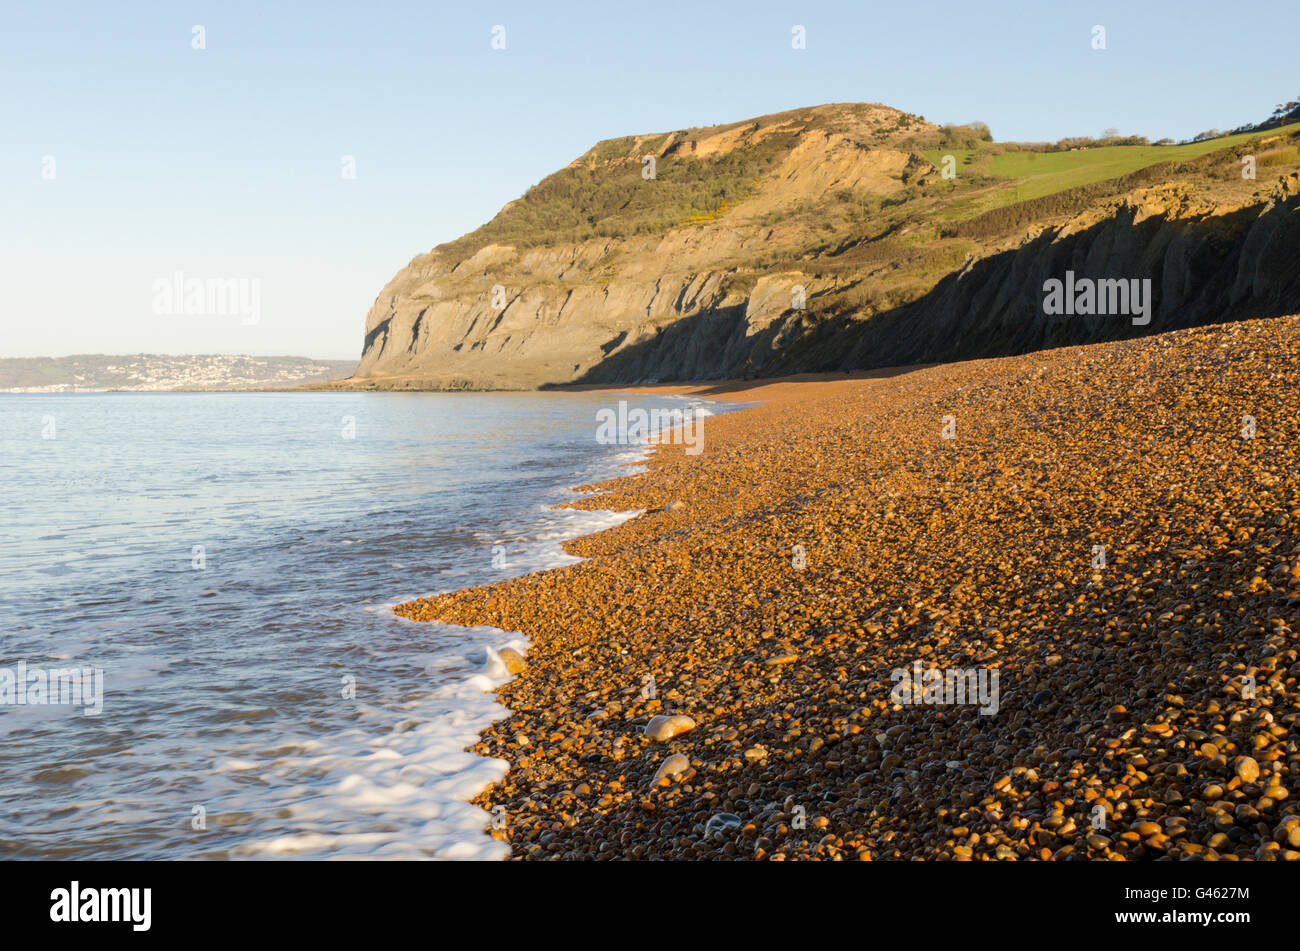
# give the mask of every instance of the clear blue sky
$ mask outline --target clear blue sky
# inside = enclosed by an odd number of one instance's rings
[[[1276,103],[1300,96],[1294,0],[1238,5],[1206,2],[970,3],[795,2],[558,4],[346,3],[173,2],[9,4],[0,32],[0,356],[58,355],[76,352],[221,352],[353,358],[360,353],[364,316],[383,284],[412,257],[487,221],[501,205],[602,138],[724,122],[827,101],[877,101],[945,123],[985,120],[998,140],[1047,140],[1104,130],[1178,139],[1267,117]],[[152,284],[179,271],[188,277],[259,280],[260,318],[158,315]],[[791,49],[791,26],[806,26],[807,50]],[[1090,48],[1094,24],[1107,27],[1107,50]],[[506,27],[506,50],[491,49],[492,27]],[[356,156],[356,179],[342,178],[343,155]],[[194,25],[205,27],[205,50],[191,48]],[[42,178],[44,156],[54,156],[54,180]]]

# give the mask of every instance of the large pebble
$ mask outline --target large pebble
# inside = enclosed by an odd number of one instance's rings
[[[1288,816],[1277,825],[1274,836],[1275,840],[1280,843],[1285,843],[1296,848],[1300,848],[1300,817],[1294,816]]]
[[[683,754],[673,754],[665,759],[656,772],[652,782],[656,783],[665,778],[672,778],[686,771],[690,768],[689,760]]]
[[[644,732],[646,736],[653,740],[664,741],[695,728],[696,723],[691,717],[683,715],[668,716],[660,715],[652,718],[646,726]]]
[[[1235,769],[1237,776],[1241,779],[1243,783],[1254,783],[1259,775],[1259,766],[1257,761],[1253,757],[1243,756],[1237,759],[1235,763]]]
[[[509,674],[516,675],[520,673],[526,669],[527,664],[522,654],[512,648],[506,647],[497,652],[499,657]]]
[[[743,824],[741,818],[735,814],[723,812],[712,816],[706,824],[704,832],[705,838],[709,838],[715,835],[720,835],[725,832],[739,830]]]

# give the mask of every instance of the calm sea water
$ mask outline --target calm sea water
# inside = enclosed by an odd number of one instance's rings
[[[622,516],[548,509],[574,496],[569,486],[628,472],[643,450],[597,444],[595,414],[612,399],[593,395],[367,394],[109,394],[0,396],[0,701],[9,676],[12,702],[0,703],[0,858],[495,857],[505,849],[483,832],[488,814],[462,801],[504,772],[504,763],[472,756],[463,748],[503,710],[486,690],[498,682],[484,648],[513,643],[505,632],[408,622],[390,613],[398,601],[568,563],[559,541],[613,524]],[[102,707],[16,703],[21,663],[29,686],[53,669],[102,670]],[[628,397],[634,407],[682,406],[670,398]]]

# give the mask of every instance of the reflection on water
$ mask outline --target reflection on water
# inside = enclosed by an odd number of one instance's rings
[[[557,541],[614,523],[615,515],[546,509],[573,496],[565,487],[621,473],[640,452],[595,443],[594,412],[610,398],[570,394],[266,394],[18,395],[0,397],[0,447],[6,466],[0,489],[0,669],[91,667],[104,671],[103,713],[93,717],[67,706],[0,705],[0,857],[488,857],[503,849],[482,832],[487,815],[461,801],[503,773],[504,764],[463,753],[464,746],[502,710],[485,691],[482,646],[511,642],[502,632],[413,623],[391,615],[396,601],[568,562]],[[507,568],[492,567],[496,545],[505,545]],[[672,399],[632,398],[637,405],[673,405]]]

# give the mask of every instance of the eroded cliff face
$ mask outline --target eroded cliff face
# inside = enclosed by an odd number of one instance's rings
[[[659,173],[685,155],[699,167],[767,150],[767,166],[715,210],[637,233],[552,243],[453,243],[416,258],[384,288],[367,318],[364,354],[353,385],[446,389],[525,389],[576,382],[623,383],[738,377],[873,367],[1007,354],[1168,330],[1195,323],[1300,310],[1300,174],[1283,175],[1271,190],[1234,203],[1185,182],[1138,190],[1077,214],[964,248],[966,259],[947,262],[927,244],[927,258],[890,256],[924,242],[924,233],[892,224],[876,239],[871,217],[823,225],[817,211],[834,195],[839,210],[861,203],[879,210],[940,185],[936,170],[915,151],[897,146],[901,135],[926,125],[881,106],[835,106],[784,114],[731,126],[605,143],[569,167],[576,173],[629,175],[655,155]],[[1143,327],[1117,317],[1053,318],[1042,313],[1043,283],[1068,271],[1091,278],[1151,279],[1154,292],[1152,321]],[[662,182],[637,176],[627,187],[656,188]]]
[[[771,161],[740,191],[703,214],[684,215],[648,233],[530,246],[490,243],[466,253],[455,247],[438,248],[413,260],[382,290],[367,318],[365,344],[355,381],[385,385],[442,388],[531,388],[580,380],[620,353],[635,352],[659,338],[664,328],[686,316],[740,317],[754,335],[791,308],[797,283],[810,298],[845,282],[787,268],[768,273],[754,264],[768,254],[781,255],[816,240],[815,207],[827,192],[876,199],[892,195],[933,169],[916,153],[894,147],[903,134],[935,127],[882,105],[823,106],[727,126],[602,144],[570,167],[611,175],[632,173],[628,189],[660,189],[677,162],[691,161],[707,168],[737,155],[771,154]],[[704,338],[686,345],[672,374],[715,376],[726,371],[727,359]],[[657,179],[642,176],[646,155],[655,156]]]
[[[1062,227],[1045,228],[1018,247],[975,260],[911,304],[861,323],[829,322],[822,333],[810,335],[799,363],[827,369],[857,369],[1011,355],[1042,349],[1142,336],[1201,324],[1291,314],[1300,306],[1300,175],[1292,174],[1278,183],[1269,201],[1241,206],[1211,207],[1188,201],[1186,190],[1177,186],[1143,191],[1101,214],[1091,212]],[[1068,272],[1096,280],[1150,281],[1151,310],[1149,323],[1137,324],[1126,315],[1050,316],[1043,312],[1044,283]],[[769,358],[764,372],[787,372]],[[829,340],[837,323],[843,335],[840,341]],[[848,344],[839,357],[832,355],[841,341]]]
[[[734,234],[717,236],[698,231],[672,234],[661,239],[591,241],[579,245],[523,251],[492,245],[463,261],[449,261],[435,253],[413,263],[388,285],[368,320],[365,353],[356,375],[360,377],[393,376],[419,379],[420,384],[444,388],[527,388],[573,381],[614,354],[655,338],[663,326],[685,315],[744,307],[748,297],[734,282],[735,271],[707,266],[722,246],[737,245]]]

